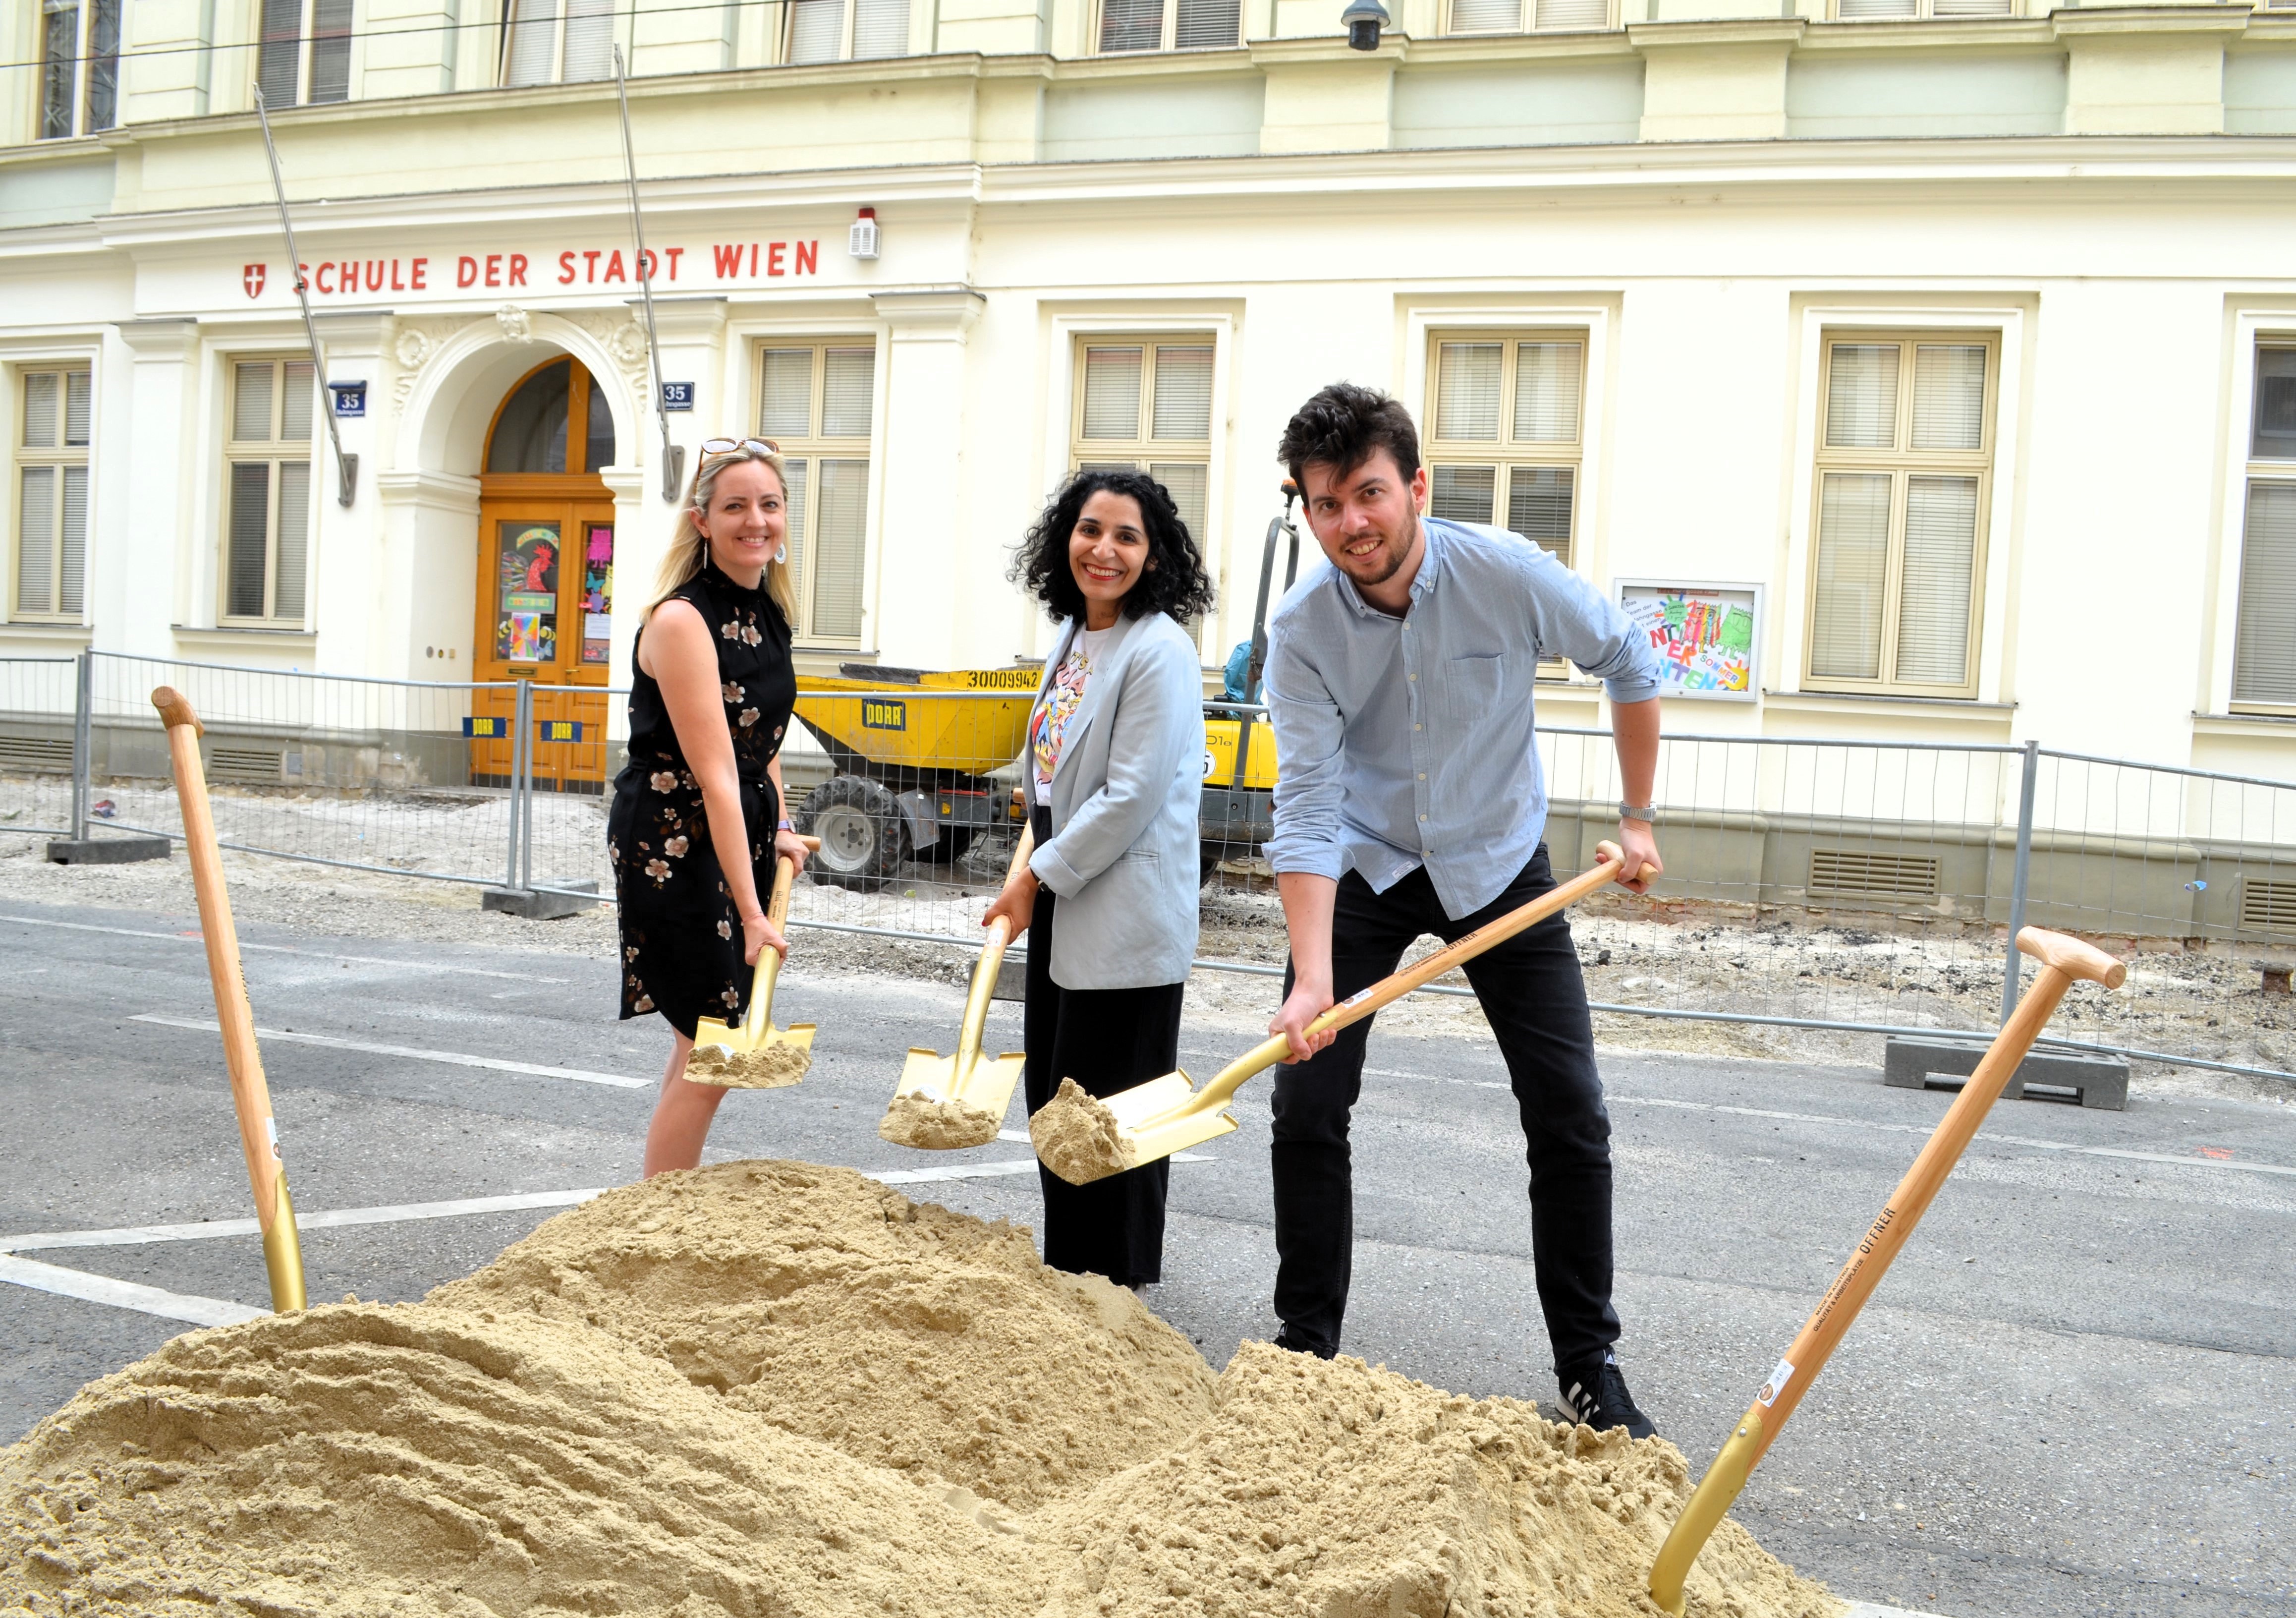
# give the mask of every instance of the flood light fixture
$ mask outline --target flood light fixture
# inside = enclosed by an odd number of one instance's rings
[[[1350,49],[1367,52],[1378,49],[1382,30],[1392,19],[1379,0],[1351,0],[1341,17],[1347,29],[1347,43]]]

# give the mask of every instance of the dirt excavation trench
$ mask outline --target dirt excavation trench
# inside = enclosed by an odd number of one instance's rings
[[[1656,1613],[1640,1586],[1690,1482],[1674,1448],[1546,1423],[1526,1402],[1459,1398],[1353,1359],[1324,1363],[1247,1343],[1221,1375],[1124,1290],[1043,1268],[1026,1231],[914,1203],[855,1173],[787,1162],[726,1163],[622,1189],[553,1219],[481,1271],[405,1306],[347,1303],[186,1335],[82,1392],[0,1457],[0,1612],[154,1615],[739,1615],[1267,1614],[1267,1618],[1592,1618]],[[1710,1618],[1835,1618],[1842,1605],[1725,1523],[1692,1577],[1688,1611]]]

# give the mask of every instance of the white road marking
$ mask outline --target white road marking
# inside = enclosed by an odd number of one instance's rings
[[[242,1323],[271,1312],[227,1301],[180,1294],[0,1253],[0,1281],[48,1293],[111,1305],[167,1318],[208,1326]]]
[[[504,979],[522,982],[563,984],[569,980],[467,966],[456,964],[387,957],[370,957],[239,940],[242,952],[282,953],[349,962]],[[116,927],[0,913],[0,922],[115,935],[203,944],[202,935],[196,931],[174,932]]]
[[[481,1214],[502,1211],[578,1205],[603,1194],[604,1187],[507,1195],[450,1201],[297,1213],[296,1223],[299,1230],[381,1224]],[[259,1222],[250,1218],[96,1230],[34,1233],[0,1239],[0,1253],[69,1247],[127,1245],[249,1236],[259,1232]]]
[[[453,1052],[354,1040],[334,1037],[258,1028],[258,1039],[301,1044],[547,1078],[556,1078],[625,1088],[648,1088],[654,1081],[578,1069],[518,1062]],[[220,1026],[213,1020],[180,1018],[148,1014],[133,1016],[132,1022],[217,1033]]]

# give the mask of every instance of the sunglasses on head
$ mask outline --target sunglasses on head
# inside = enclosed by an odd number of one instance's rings
[[[771,440],[753,438],[716,437],[703,439],[699,447],[705,455],[726,455],[746,450],[766,455],[779,455],[778,444]]]

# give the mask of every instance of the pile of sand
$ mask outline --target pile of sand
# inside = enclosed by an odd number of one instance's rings
[[[0,1458],[0,1609],[45,1614],[503,1614],[728,1618],[734,1614],[1212,1614],[1221,1618],[1597,1618],[1652,1613],[1641,1580],[1690,1485],[1674,1448],[1546,1423],[1525,1403],[1460,1399],[1349,1359],[1328,1363],[1247,1344],[1221,1377],[1124,1290],[1045,1269],[1023,1232],[916,1203],[847,1170],[750,1162],[656,1179],[558,1216],[479,1274],[398,1308],[348,1303],[189,1335],[83,1392]],[[1692,1576],[1688,1612],[1706,1618],[1834,1618],[1841,1606],[1725,1523]]]
[[[1042,1163],[1072,1185],[1084,1185],[1136,1166],[1131,1144],[1114,1113],[1099,1099],[1086,1091],[1071,1078],[1064,1077],[1054,1098],[1030,1116],[1030,1139]]]
[[[689,1056],[685,1074],[692,1081],[729,1088],[781,1088],[800,1083],[810,1067],[810,1052],[806,1047],[778,1040],[749,1051],[737,1051],[721,1045],[697,1045]]]
[[[928,1150],[960,1149],[985,1145],[996,1139],[1002,1124],[1001,1115],[957,1097],[938,1098],[922,1089],[897,1096],[877,1127],[880,1138],[897,1145]]]

